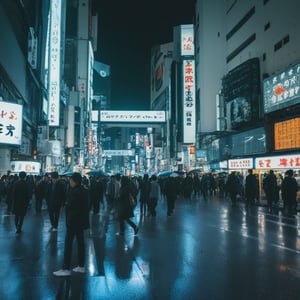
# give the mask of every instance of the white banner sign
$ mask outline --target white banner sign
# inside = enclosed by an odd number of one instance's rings
[[[258,169],[291,169],[295,168],[300,169],[300,155],[287,155],[289,156],[281,155],[283,156],[264,157],[260,157],[255,159],[255,168]]]
[[[110,110],[102,110],[100,113],[100,121],[103,122],[142,122],[140,123],[147,122],[154,122],[152,123],[161,122],[166,122],[165,111],[122,111],[114,110],[116,111]],[[92,121],[97,121],[98,117],[97,118],[98,112],[96,111],[92,111]]]
[[[0,144],[4,144],[21,145],[22,131],[23,108],[22,105],[6,102],[0,102]]]
[[[228,169],[252,169],[253,167],[253,159],[251,158],[248,158],[244,159],[232,159],[228,160]]]
[[[183,143],[188,143],[192,144],[195,143],[196,133],[196,126],[195,93],[195,64],[194,60],[184,60],[183,63],[183,121]]]
[[[134,149],[131,149],[127,150],[104,150],[103,152],[105,156],[133,156],[135,155],[135,151]]]

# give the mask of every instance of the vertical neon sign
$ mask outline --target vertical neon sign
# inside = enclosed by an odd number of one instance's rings
[[[60,56],[61,34],[61,0],[51,0],[50,26],[49,61],[49,90],[48,88],[49,96],[49,101],[48,112],[49,126],[59,126],[60,97]]]
[[[194,60],[183,60],[183,74],[184,78],[183,99],[184,103],[183,104],[183,143],[195,143],[195,67]]]

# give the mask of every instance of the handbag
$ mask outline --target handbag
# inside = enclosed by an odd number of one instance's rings
[[[137,204],[137,202],[134,196],[130,193],[129,194],[129,200],[130,206],[134,208]]]

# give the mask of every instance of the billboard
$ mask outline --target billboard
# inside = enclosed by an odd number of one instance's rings
[[[277,150],[291,149],[300,148],[300,118],[295,118],[284,121],[275,123],[274,126],[274,149]]]
[[[196,129],[196,115],[195,104],[196,106],[195,97],[195,64],[194,60],[184,60],[183,63],[183,121],[183,143],[195,143]]]
[[[11,161],[10,164],[10,169],[12,173],[18,173],[22,171],[24,171],[29,174],[34,175],[36,175],[40,173],[41,167],[41,163],[36,161]]]
[[[252,58],[241,64],[229,72],[222,80],[222,91],[226,105],[226,109],[227,129],[237,129],[242,126],[258,120],[260,89],[260,77],[259,58]]]
[[[290,67],[284,71],[268,78],[263,81],[264,112],[267,113],[291,106],[299,102],[300,96],[300,64],[297,64]]]
[[[6,102],[1,102],[0,115],[0,144],[21,145],[22,131],[23,110],[23,106],[14,103]]]

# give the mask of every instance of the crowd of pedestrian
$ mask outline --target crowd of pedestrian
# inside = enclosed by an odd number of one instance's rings
[[[119,231],[117,235],[125,235],[126,225],[132,228],[134,235],[138,235],[139,227],[133,220],[136,205],[139,201],[139,211],[141,218],[151,217],[155,219],[160,198],[165,205],[166,216],[171,217],[174,213],[177,198],[191,200],[192,196],[197,197],[201,196],[204,201],[215,195],[222,199],[227,197],[233,206],[237,206],[237,202],[243,199],[247,208],[257,203],[259,196],[259,177],[250,169],[245,179],[237,172],[215,174],[209,173],[200,174],[196,173],[190,173],[183,176],[174,173],[166,177],[145,174],[141,177],[122,176],[118,174],[106,177],[100,176],[83,176],[79,173],[73,173],[70,177],[60,176],[56,171],[42,176],[36,176],[28,175],[23,171],[18,174],[5,174],[0,179],[0,201],[7,203],[7,214],[14,214],[16,232],[17,236],[22,233],[22,228],[28,208],[35,209],[36,214],[40,214],[43,209],[47,209],[51,226],[48,231],[56,232],[59,226],[65,226],[66,230],[63,267],[53,274],[59,276],[69,276],[71,272],[71,266],[72,244],[75,237],[77,241],[78,255],[78,266],[72,271],[85,273],[84,230],[89,228],[89,213],[96,215],[102,211],[112,216],[119,225]],[[283,201],[283,212],[290,215],[295,213],[297,208],[297,193],[299,188],[293,170],[286,171],[285,175],[279,182],[272,169],[262,178],[262,186],[267,202],[268,211],[271,212],[281,196]],[[59,224],[61,209],[65,207],[66,219],[66,225]]]

